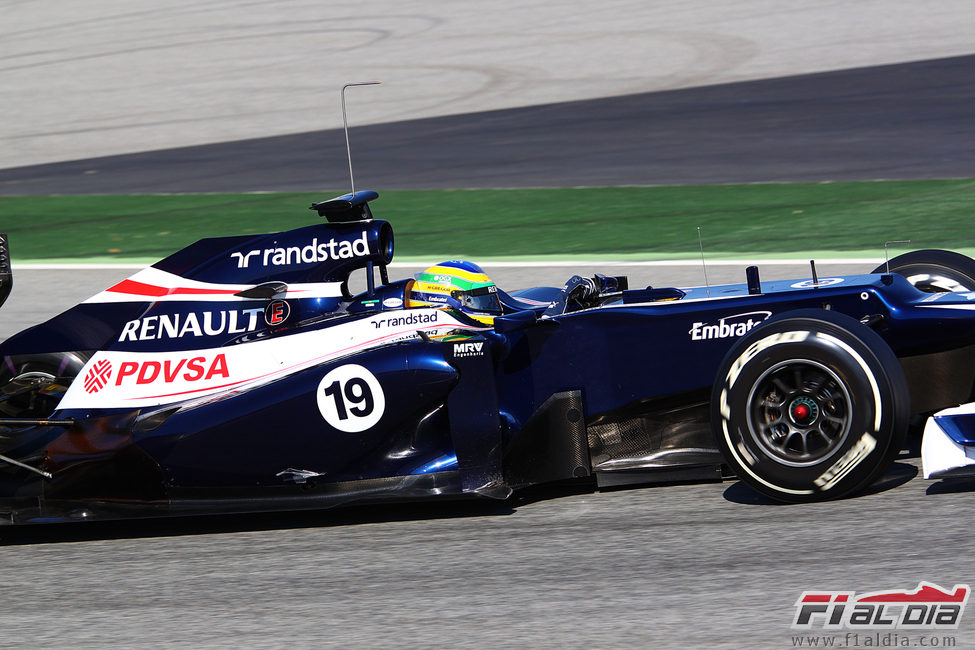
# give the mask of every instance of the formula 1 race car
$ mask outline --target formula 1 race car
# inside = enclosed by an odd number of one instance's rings
[[[760,492],[783,502],[817,501],[853,494],[875,482],[901,450],[912,417],[970,401],[975,374],[975,260],[945,251],[913,251],[858,277],[811,277],[765,283],[751,266],[743,284],[682,289],[671,287],[629,287],[626,277],[573,277],[563,286],[505,292],[469,262],[447,261],[414,278],[390,282],[387,268],[395,249],[391,224],[372,218],[369,203],[379,195],[364,190],[311,206],[328,222],[274,234],[203,239],[41,324],[0,343],[0,524],[285,509],[316,509],[355,502],[467,495],[506,498],[516,489],[548,482],[587,481],[599,487],[736,476]],[[9,265],[0,258],[0,296],[10,291]],[[353,276],[365,290],[352,294]]]

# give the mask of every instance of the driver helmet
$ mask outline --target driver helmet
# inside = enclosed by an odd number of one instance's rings
[[[490,323],[493,317],[502,314],[502,307],[497,291],[497,286],[478,265],[468,261],[458,260],[449,260],[431,267],[416,275],[409,295],[411,307],[453,307],[480,321]]]

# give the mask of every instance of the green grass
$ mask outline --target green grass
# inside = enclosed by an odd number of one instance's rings
[[[801,257],[814,253],[835,256],[882,256],[884,241],[910,239],[910,248],[936,247],[975,251],[972,217],[975,212],[975,179],[951,180],[503,190],[387,191],[373,205],[376,216],[394,223],[397,259],[461,256],[479,260],[518,258],[662,259],[698,256],[698,226],[709,258],[754,256]],[[0,231],[9,233],[14,263],[47,260],[153,261],[203,237],[279,231],[313,223],[320,218],[306,206],[340,193],[317,193],[0,197]]]

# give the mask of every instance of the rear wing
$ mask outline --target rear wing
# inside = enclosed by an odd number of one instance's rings
[[[4,303],[11,291],[13,282],[12,275],[7,235],[0,233],[0,307]]]

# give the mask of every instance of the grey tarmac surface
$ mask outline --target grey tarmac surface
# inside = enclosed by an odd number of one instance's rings
[[[970,28],[975,22],[975,6],[970,0],[837,2],[833,0],[686,0],[678,5],[666,0],[607,0],[597,3],[453,0],[363,0],[352,5],[338,0],[172,0],[163,4],[149,0],[46,0],[42,2],[0,0],[0,168],[306,132],[342,126],[337,91],[348,81],[382,80],[383,88],[357,89],[349,98],[351,124],[364,125],[642,93],[974,54]]]
[[[975,177],[975,59],[974,55],[679,90],[638,94],[358,127],[350,133],[357,187],[377,189],[546,187]],[[0,194],[65,194],[343,190],[349,186],[344,136],[338,129],[0,170]]]
[[[789,648],[799,632],[790,629],[796,599],[806,589],[863,590],[914,589],[922,578],[948,588],[971,579],[975,561],[966,551],[970,536],[961,513],[972,503],[971,487],[956,492],[914,477],[916,459],[900,459],[877,492],[844,501],[808,506],[779,506],[760,501],[737,483],[679,485],[597,493],[549,491],[515,503],[447,503],[280,516],[230,517],[10,531],[0,530],[5,602],[0,615],[4,647],[89,648],[122,645],[133,648],[184,647],[315,647],[631,648]],[[973,647],[975,622],[963,619],[960,629],[943,633],[956,638],[956,647]],[[914,641],[928,633],[900,632]]]

